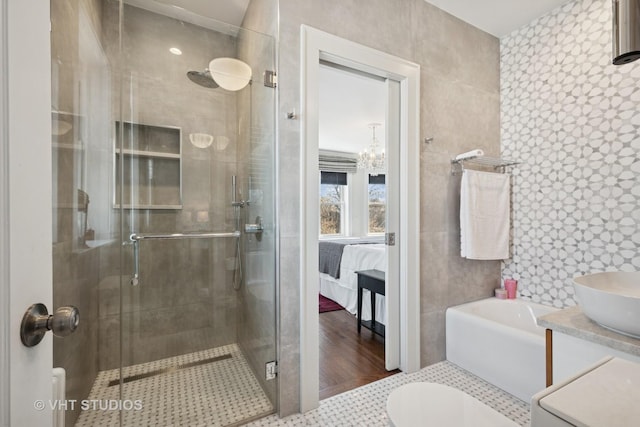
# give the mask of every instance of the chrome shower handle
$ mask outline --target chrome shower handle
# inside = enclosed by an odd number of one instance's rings
[[[140,279],[140,257],[139,253],[141,240],[168,240],[191,239],[227,238],[240,238],[240,231],[234,231],[232,232],[208,232],[186,233],[162,233],[158,234],[152,233],[131,233],[129,240],[133,244],[134,268],[134,272],[130,282],[134,286],[138,286]]]

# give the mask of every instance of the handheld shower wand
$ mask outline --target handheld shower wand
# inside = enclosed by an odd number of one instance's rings
[[[236,199],[237,185],[236,181],[237,179],[236,175],[234,175],[232,176],[231,191],[231,201],[232,206],[236,206],[235,203],[236,203]]]
[[[236,291],[240,289],[242,282],[242,271],[241,246],[240,237],[236,237],[235,266],[233,276],[233,287]],[[238,202],[236,198],[237,188],[236,175],[233,175],[231,185],[232,189],[231,200],[231,204],[234,212],[235,230],[239,232],[240,230],[240,208],[244,207],[244,201]]]
[[[244,207],[245,203],[243,200],[237,201],[236,197],[237,191],[236,177],[234,174],[232,177],[232,190],[231,201],[231,205],[236,208],[239,207]]]

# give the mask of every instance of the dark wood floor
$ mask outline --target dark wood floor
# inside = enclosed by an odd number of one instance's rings
[[[349,390],[359,387],[399,372],[399,370],[386,371],[384,367],[384,340],[364,327],[358,336],[355,316],[344,310],[320,313],[320,334],[319,338],[320,346],[320,399],[324,399]]]

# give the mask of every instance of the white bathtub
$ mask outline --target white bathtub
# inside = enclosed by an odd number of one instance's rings
[[[558,309],[521,300],[502,300],[495,298],[490,298],[449,308],[446,312],[446,352],[447,360],[476,375],[528,403],[535,393],[545,388],[545,329],[536,325],[536,317],[552,312]]]

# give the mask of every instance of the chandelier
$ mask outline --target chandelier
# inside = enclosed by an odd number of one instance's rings
[[[357,168],[367,170],[369,174],[375,176],[385,172],[385,157],[384,150],[379,148],[379,142],[375,135],[375,128],[382,125],[379,123],[372,123],[367,126],[372,129],[372,140],[370,146],[366,149],[358,154]]]

